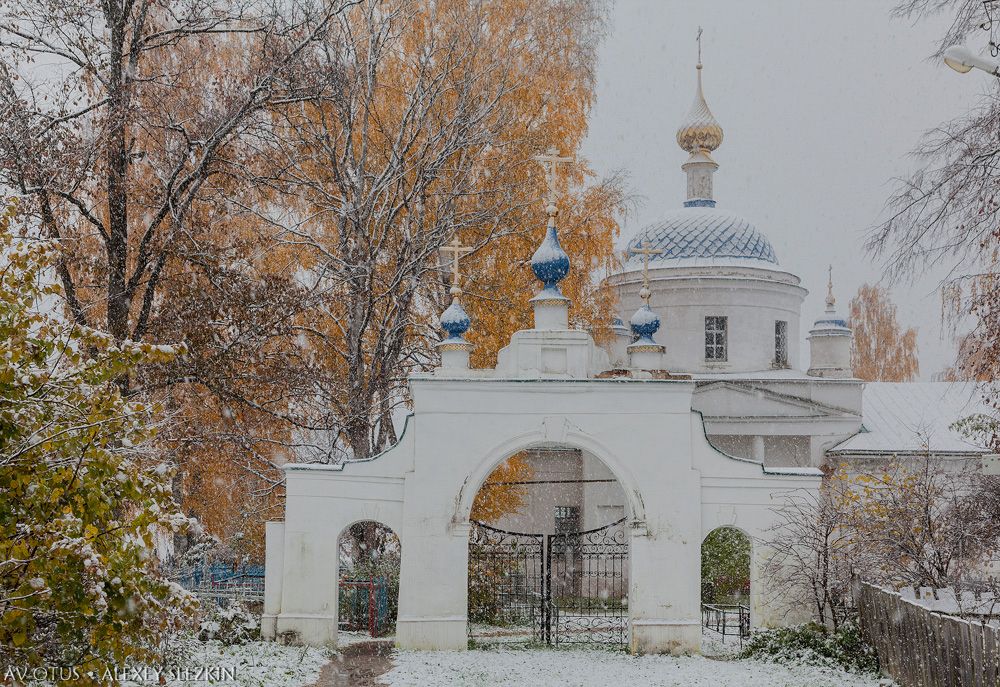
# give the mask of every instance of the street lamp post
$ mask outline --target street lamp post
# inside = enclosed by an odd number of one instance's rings
[[[1000,65],[992,61],[985,59],[974,53],[967,46],[956,45],[948,48],[944,51],[944,60],[947,65],[959,73],[966,73],[970,71],[974,68],[982,70],[1000,78]]]

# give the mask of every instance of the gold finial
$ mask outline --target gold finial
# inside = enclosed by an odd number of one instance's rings
[[[533,159],[541,164],[545,169],[548,190],[547,201],[547,212],[551,222],[557,214],[557,209],[556,202],[557,198],[556,179],[556,168],[558,164],[567,164],[575,162],[575,157],[571,156],[567,157],[559,155],[559,151],[555,146],[551,146],[544,154],[535,155]]]
[[[832,312],[835,305],[835,298],[833,294],[832,273],[832,263],[828,268],[828,293],[826,299],[827,310]]]
[[[696,65],[697,87],[694,101],[685,121],[679,128],[676,135],[677,144],[684,150],[691,154],[701,153],[706,154],[717,149],[723,141],[723,130],[709,108],[703,93],[701,76],[703,67],[701,54],[703,29],[699,26],[696,38],[698,48],[698,60]]]
[[[665,253],[662,249],[651,249],[649,241],[643,241],[640,248],[635,248],[632,250],[633,254],[641,254],[643,257],[643,285],[640,290],[639,294],[641,299],[648,305],[648,303],[651,293],[649,286],[649,278],[648,274],[649,260],[651,255],[657,255]]]
[[[452,271],[452,284],[450,292],[453,297],[458,297],[463,293],[459,283],[460,281],[459,262],[460,258],[473,250],[471,247],[462,246],[457,234],[453,239],[451,243],[440,248],[441,253],[451,253]]]

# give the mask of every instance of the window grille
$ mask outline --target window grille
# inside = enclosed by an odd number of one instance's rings
[[[723,316],[706,316],[705,321],[705,357],[706,361],[727,361],[727,317]]]
[[[788,367],[788,350],[787,321],[775,321],[775,357],[774,361],[776,367]]]

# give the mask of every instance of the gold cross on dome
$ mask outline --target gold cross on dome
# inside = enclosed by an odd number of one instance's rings
[[[703,30],[701,26],[699,26],[697,32],[696,38],[698,50],[698,61],[697,59],[698,64],[701,64],[701,58],[702,38]]]
[[[639,254],[643,256],[643,288],[639,295],[647,302],[650,295],[648,271],[650,256],[663,254],[665,250],[659,249],[652,249],[648,240],[642,242],[641,248],[632,248],[632,254]]]
[[[460,277],[459,264],[460,258],[473,250],[471,247],[462,246],[457,234],[450,244],[445,245],[440,248],[441,253],[451,253],[452,271],[452,295],[458,295],[462,292],[459,284]]]
[[[553,145],[545,153],[534,156],[533,159],[541,164],[545,168],[548,191],[548,203],[554,207],[556,199],[556,168],[558,164],[567,164],[575,162],[575,157],[571,156],[560,156],[557,148]]]

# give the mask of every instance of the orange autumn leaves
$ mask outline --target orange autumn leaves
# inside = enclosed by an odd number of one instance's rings
[[[474,500],[471,516],[472,520],[489,523],[495,523],[503,517],[517,512],[524,504],[528,492],[523,483],[531,480],[534,472],[523,452],[512,456],[497,466],[484,482]]]

